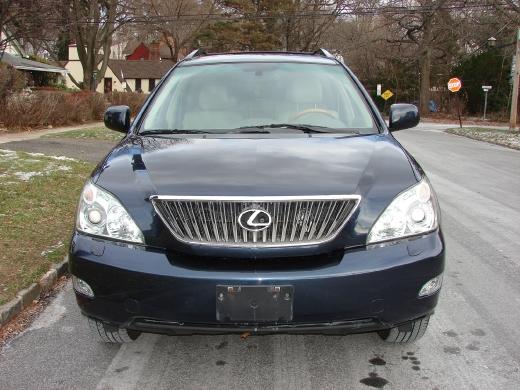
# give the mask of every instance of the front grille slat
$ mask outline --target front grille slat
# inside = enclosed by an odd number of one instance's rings
[[[184,227],[185,233],[193,240],[193,236],[189,227],[188,220],[184,215],[183,205],[184,204],[180,203],[178,204],[174,204],[177,210],[179,218],[176,218],[177,220],[180,219],[182,224]]]
[[[232,246],[285,246],[314,244],[331,240],[338,234],[354,212],[361,199],[358,195],[343,196],[283,197],[266,197],[252,198],[218,197],[152,196],[151,200],[157,213],[175,237],[182,242],[197,244]],[[240,214],[247,210],[263,210],[271,216],[271,225],[260,231],[249,231],[241,226],[238,221]]]
[[[199,224],[198,220],[199,220],[196,216],[193,209],[193,205],[190,201],[189,205],[189,209],[188,207],[190,217],[196,234],[199,241],[202,241],[202,237],[201,232],[199,228]]]

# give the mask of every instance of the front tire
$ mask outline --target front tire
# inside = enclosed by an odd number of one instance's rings
[[[378,332],[378,335],[385,341],[391,343],[412,343],[420,339],[425,333],[429,324],[430,316],[428,316],[418,319],[402,326],[395,327],[390,329]]]
[[[127,343],[131,342],[135,340],[139,337],[140,333],[135,331],[130,331],[126,329],[107,324],[101,321],[92,318],[88,318],[89,327],[92,335],[101,342],[117,344]]]

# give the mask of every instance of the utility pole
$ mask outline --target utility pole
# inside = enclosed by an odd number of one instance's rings
[[[516,62],[515,69],[513,77],[513,85],[511,105],[510,122],[509,128],[511,132],[516,130],[517,120],[518,93],[519,86],[520,68],[520,27],[517,31],[516,42],[516,52],[515,56]]]

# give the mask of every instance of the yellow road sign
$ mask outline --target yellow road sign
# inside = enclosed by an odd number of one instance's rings
[[[388,100],[389,99],[394,95],[390,90],[387,90],[381,94],[381,96],[384,100]]]

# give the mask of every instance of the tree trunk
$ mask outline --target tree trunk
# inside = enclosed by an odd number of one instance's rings
[[[92,1],[88,3],[83,3],[79,0],[74,0],[71,5],[74,19],[72,32],[76,42],[78,56],[83,69],[83,78],[82,89],[87,90],[95,91],[99,83],[104,77],[110,55],[110,49],[112,41],[112,35],[116,29],[114,25],[117,11],[117,0],[109,0],[105,2],[97,1]],[[96,22],[85,25],[84,22],[85,16],[88,20]],[[102,59],[99,58],[99,54],[102,49],[103,54]],[[95,70],[98,73],[94,81],[94,74]],[[99,72],[97,66],[100,65]]]
[[[430,87],[431,65],[431,48],[426,48],[422,54],[422,58],[419,59],[420,65],[421,78],[420,81],[420,94],[419,98],[420,106],[420,111],[421,115],[427,114],[429,110],[428,107],[428,103],[430,99]]]
[[[421,75],[420,84],[420,94],[419,98],[421,115],[428,114],[428,103],[430,99],[430,88],[431,66],[432,49],[431,45],[432,41],[432,20],[434,16],[433,15],[424,15],[423,40],[422,39],[423,49],[419,52],[420,54],[419,63]]]

